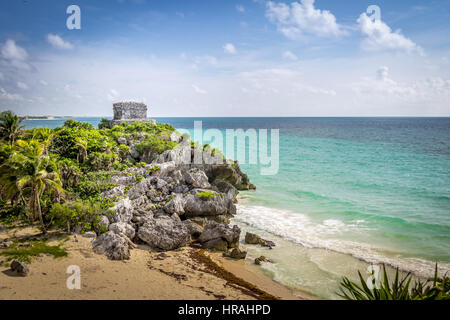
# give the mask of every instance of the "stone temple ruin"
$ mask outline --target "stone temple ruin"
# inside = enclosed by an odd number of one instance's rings
[[[149,120],[147,116],[147,107],[144,103],[132,102],[119,102],[113,104],[114,118],[110,122],[110,127],[113,127],[115,125],[119,125],[124,122],[128,122],[128,123],[136,121],[148,122],[153,123],[157,122],[154,120]]]

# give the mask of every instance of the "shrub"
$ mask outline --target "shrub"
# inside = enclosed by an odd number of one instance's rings
[[[140,154],[144,154],[150,152],[154,153],[159,154],[163,153],[164,151],[173,149],[177,144],[177,143],[172,141],[168,141],[159,136],[152,136],[154,137],[149,137],[141,143],[136,146],[136,152],[137,150]]]
[[[119,145],[119,155],[123,162],[124,161],[125,161],[130,152],[130,148],[126,145]]]
[[[100,224],[100,217],[106,212],[99,203],[92,201],[86,201],[78,200],[62,204],[55,204],[50,211],[49,216],[52,220],[52,224],[65,229],[69,232],[78,226],[81,228],[81,232],[94,231],[98,233],[105,232]]]
[[[215,193],[211,192],[198,192],[197,191],[196,196],[199,198],[204,201],[206,201],[214,198]]]
[[[98,125],[99,130],[106,129],[110,128],[109,127],[109,120],[108,120],[104,118],[103,117]]]
[[[152,166],[152,167],[148,169],[147,174],[150,175],[153,173],[160,171],[160,167],[158,166]]]

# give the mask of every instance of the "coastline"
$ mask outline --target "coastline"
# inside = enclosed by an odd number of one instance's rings
[[[130,260],[116,261],[109,260],[106,256],[94,253],[92,249],[91,239],[78,235],[69,235],[63,245],[69,256],[56,259],[50,256],[35,257],[29,265],[30,273],[27,277],[19,277],[12,274],[9,267],[5,267],[5,257],[0,256],[3,262],[0,271],[0,300],[7,300],[75,299],[88,300],[115,299],[136,300],[210,300],[251,300],[260,298],[245,288],[212,273],[192,259],[191,254],[200,250],[190,247],[186,247],[167,252],[155,252],[144,244],[131,251]],[[244,261],[236,261],[221,257],[220,253],[206,253],[215,263],[238,278],[242,279],[270,295],[284,299],[307,299],[311,297],[296,295]],[[40,233],[37,229],[28,227],[21,229],[13,228],[0,231],[0,241],[6,238],[34,237]],[[72,265],[80,266],[81,275],[81,290],[69,290],[66,285],[67,278],[71,275],[66,273],[67,267]],[[57,239],[51,239],[48,244],[57,243]]]

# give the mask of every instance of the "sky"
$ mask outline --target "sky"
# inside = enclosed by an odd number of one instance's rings
[[[409,0],[370,1],[360,0],[339,1],[333,0],[266,1],[260,0],[187,0],[183,1],[125,0],[94,1],[90,0],[1,0],[0,5],[0,111],[11,110],[20,115],[94,116],[112,116],[112,103],[122,101],[138,101],[147,103],[151,117],[179,117],[356,116],[450,116],[450,0],[425,1]],[[74,12],[66,10],[72,4],[80,8],[80,29],[69,29],[66,24]]]

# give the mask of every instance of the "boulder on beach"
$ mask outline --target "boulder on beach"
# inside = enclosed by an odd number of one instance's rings
[[[16,275],[24,277],[28,275],[29,273],[29,269],[27,265],[17,260],[13,260],[10,266],[11,269]]]
[[[161,216],[157,218],[147,218],[141,227],[140,225],[137,236],[152,247],[168,251],[169,250],[173,250],[183,246],[190,241],[190,232],[184,223],[180,220],[176,214],[169,216]]]
[[[250,244],[255,244],[260,245],[266,247],[272,248],[273,247],[277,245],[272,241],[263,239],[259,236],[255,234],[248,232],[247,232],[245,236],[245,243]]]
[[[268,258],[264,256],[261,256],[257,258],[254,261],[254,263],[257,265],[261,265],[262,261],[263,262],[273,263],[273,261]]]
[[[242,250],[238,248],[232,248],[227,252],[222,255],[229,258],[240,260],[241,259],[245,259],[247,254],[247,252]]]
[[[106,254],[109,259],[114,260],[128,260],[130,257],[129,243],[125,238],[117,234],[112,231],[109,231],[99,236],[99,237],[92,242],[93,251],[98,254]]]
[[[218,240],[222,240],[226,242],[227,246],[225,248],[222,246],[220,247],[226,249],[225,252],[229,248],[238,248],[239,246],[240,228],[236,225],[232,227],[213,221],[207,221],[202,233],[199,238],[199,242],[202,243],[204,248],[208,248],[212,245],[218,243]]]

